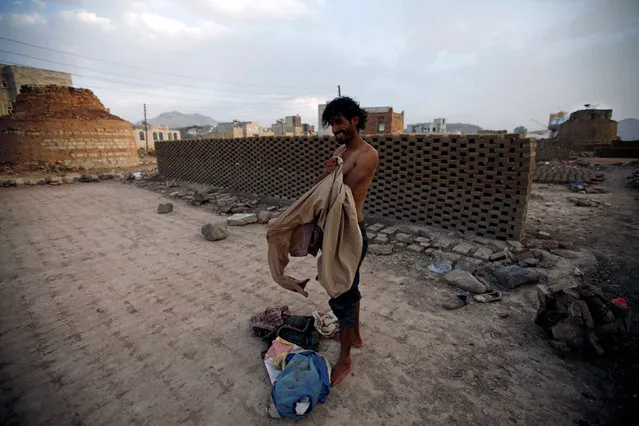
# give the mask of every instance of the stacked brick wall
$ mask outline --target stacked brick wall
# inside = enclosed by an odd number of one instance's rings
[[[596,146],[594,154],[596,157],[617,158],[639,158],[639,140],[635,141],[614,141],[612,145]]]
[[[0,118],[0,160],[18,163],[45,162],[63,161],[69,167],[101,168],[137,166],[139,162],[132,124],[109,113],[96,96],[90,90],[56,86],[31,87],[25,86],[16,101],[15,113],[6,118]]]
[[[520,239],[523,233],[527,202],[531,187],[535,161],[535,141],[512,135],[500,138],[471,136],[431,137],[423,135],[380,135],[365,137],[380,152],[380,164],[368,197],[366,211],[369,218],[384,218],[415,223],[440,226],[446,229],[468,230],[483,235],[506,239]],[[253,138],[230,140],[187,140],[156,143],[156,153],[160,175],[166,178],[214,185],[237,191],[295,200],[320,179],[325,163],[337,146],[333,138],[323,137],[281,137],[277,138]]]
[[[544,139],[536,141],[536,160],[539,161],[566,160],[570,158],[571,152],[571,143],[568,141],[560,141],[556,139]]]

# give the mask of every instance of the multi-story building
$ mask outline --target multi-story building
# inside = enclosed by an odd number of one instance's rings
[[[361,134],[400,134],[404,132],[404,110],[400,113],[394,112],[392,107],[388,106],[386,107],[364,107],[368,114],[367,124]],[[332,131],[330,126],[322,126],[322,116],[327,104],[320,104],[318,107],[318,134],[321,136],[332,136]]]
[[[20,92],[22,85],[56,85],[69,87],[73,85],[71,74],[67,73],[37,68],[23,66],[0,64],[0,116],[8,115],[13,112],[13,106],[17,96]]]
[[[368,135],[377,134],[400,134],[404,132],[404,110],[400,113],[394,112],[392,107],[389,106],[385,107],[368,107],[364,108],[368,114],[367,122],[362,134]]]
[[[431,133],[447,134],[448,133],[446,125],[446,118],[437,118],[431,122],[427,122],[412,124],[407,125],[406,129],[406,133],[428,134]]]
[[[299,114],[294,116],[287,116],[281,119],[276,120],[276,122],[272,124],[272,129],[275,136],[300,136],[304,134],[303,126]]]
[[[147,142],[146,137],[148,134],[148,150],[155,150],[155,141],[164,141],[181,140],[180,129],[169,129],[168,126],[160,125],[149,125],[149,126],[146,132],[143,126],[138,126],[132,131],[137,142],[137,147],[147,149]]]

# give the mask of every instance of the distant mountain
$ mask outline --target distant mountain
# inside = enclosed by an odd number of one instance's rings
[[[632,141],[639,140],[639,119],[633,118],[629,118],[618,121],[618,129],[617,134],[621,140],[626,141]]]
[[[156,125],[165,125],[171,128],[179,128],[191,126],[215,126],[218,122],[213,118],[200,114],[186,114],[175,111],[170,112],[165,112],[154,118],[148,120],[149,124]]]
[[[473,124],[463,123],[450,123],[450,122],[446,124],[447,130],[451,132],[460,131],[464,134],[477,134],[480,130],[484,130],[481,127]]]

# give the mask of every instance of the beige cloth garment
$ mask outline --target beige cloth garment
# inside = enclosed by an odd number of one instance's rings
[[[317,225],[323,231],[322,252],[318,259],[318,278],[320,283],[331,297],[335,298],[351,288],[358,266],[363,246],[362,236],[357,220],[357,213],[351,190],[343,181],[342,169],[344,161],[337,156],[338,167],[302,196],[267,227],[268,261],[273,280],[284,288],[308,296],[302,285],[310,280],[300,280],[284,274],[285,269],[289,262],[289,249],[300,245],[297,239],[302,234],[295,231],[298,226],[314,222],[317,217]]]

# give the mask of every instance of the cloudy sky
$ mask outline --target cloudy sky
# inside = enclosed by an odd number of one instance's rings
[[[142,118],[142,103],[147,103],[150,117],[172,110],[210,115],[218,120],[255,120],[266,126],[281,116],[299,113],[305,122],[317,123],[317,104],[336,95],[339,83],[344,94],[357,98],[364,106],[391,106],[406,113],[406,124],[440,117],[477,124],[485,128],[511,129],[520,124],[534,130],[541,127],[530,119],[546,122],[549,113],[561,109],[571,111],[588,102],[615,109],[613,119],[639,117],[639,1],[635,0],[382,0],[159,0],[155,1],[27,0],[0,0],[0,62],[21,64],[72,72],[75,86],[91,88],[112,112],[134,122]]]

